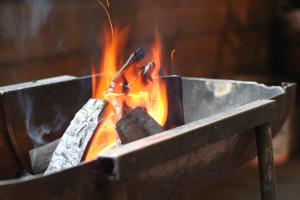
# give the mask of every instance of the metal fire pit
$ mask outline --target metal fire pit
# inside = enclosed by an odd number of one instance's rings
[[[294,98],[295,88],[294,84],[285,83],[280,86],[274,86],[270,87],[252,82],[206,79],[171,76],[163,78],[167,81],[169,91],[182,86],[182,92],[185,121],[184,125],[138,141],[127,144],[104,154],[96,160],[76,167],[47,176],[33,176],[22,179],[17,179],[0,182],[0,197],[6,199],[149,199],[198,199],[199,188],[206,185],[217,181],[235,172],[254,158],[257,154],[256,147],[259,151],[260,165],[260,172],[270,176],[260,178],[272,189],[262,189],[263,199],[268,195],[272,200],[274,193],[273,187],[275,183],[272,179],[272,162],[271,136],[268,127],[270,122],[273,136],[277,133],[284,122]],[[13,156],[19,160],[19,168],[28,168],[28,151],[41,141],[30,140],[23,130],[28,127],[24,121],[24,113],[20,112],[25,108],[17,99],[21,96],[21,102],[27,97],[31,99],[32,106],[31,111],[40,112],[39,105],[47,105],[48,109],[45,115],[49,114],[51,120],[51,112],[65,110],[64,116],[65,122],[55,130],[50,126],[52,137],[42,139],[50,141],[59,136],[68,125],[68,121],[89,97],[90,93],[90,77],[79,78],[73,77],[64,77],[63,80],[59,79],[16,86],[0,88],[1,97],[0,101],[4,110],[0,117],[5,119],[2,128],[11,142],[15,152]],[[44,116],[34,121],[36,125],[50,119]],[[173,106],[180,102],[173,102]]]

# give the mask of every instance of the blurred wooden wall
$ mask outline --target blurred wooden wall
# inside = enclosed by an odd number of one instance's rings
[[[138,47],[147,47],[153,39],[155,27],[159,28],[164,46],[164,62],[166,67],[170,65],[170,53],[172,49],[176,49],[175,62],[175,72],[182,75],[210,77],[229,77],[238,73],[255,74],[268,72],[270,51],[269,43],[271,31],[270,27],[272,20],[272,0],[166,0],[162,1],[144,0],[132,0],[128,1],[116,0],[110,0],[110,9],[114,23],[124,25],[131,25],[130,39],[128,46],[128,52]],[[19,0],[0,1],[0,85],[4,85],[64,74],[75,75],[79,76],[89,74],[91,63],[94,62],[101,50],[101,46],[98,42],[102,36],[100,31],[106,21],[106,16],[96,0],[34,0],[30,1]]]

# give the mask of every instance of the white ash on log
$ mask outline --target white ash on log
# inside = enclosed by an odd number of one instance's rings
[[[116,125],[116,129],[120,138],[122,144],[124,144],[152,135],[162,132],[164,129],[146,112],[140,107],[137,107],[132,111],[128,114],[120,119],[117,123]]]
[[[109,106],[107,102],[103,100],[90,99],[76,115],[60,140],[58,145],[55,151],[48,167],[44,174],[46,175],[65,169],[78,165],[81,161],[84,154],[85,150],[97,127],[100,122],[101,124],[102,117],[106,107]]]

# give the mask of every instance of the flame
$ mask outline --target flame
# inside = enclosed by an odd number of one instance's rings
[[[104,94],[109,86],[109,85],[112,80],[114,75],[117,71],[117,66],[118,66],[123,62],[122,57],[123,53],[121,49],[123,49],[126,41],[129,29],[127,28],[120,30],[116,27],[114,30],[115,37],[111,38],[109,33],[107,30],[104,34],[104,38],[103,49],[104,49],[102,57],[102,61],[98,67],[98,70],[93,67],[92,68],[92,74],[94,75],[99,73],[104,74],[105,74],[99,81],[97,76],[93,76],[92,79],[92,97],[98,99],[104,99]]]
[[[118,138],[116,134],[115,136],[115,124],[113,120],[113,112],[114,114],[112,107],[109,107],[105,112],[103,118],[103,119],[99,126],[98,126],[92,139],[85,157],[85,161],[89,161],[92,160],[97,157],[97,155],[116,146]]]
[[[119,145],[120,141],[116,132],[115,127],[116,122],[121,118],[124,106],[125,105],[133,109],[139,106],[144,107],[150,116],[152,116],[160,125],[164,126],[166,122],[168,111],[166,86],[164,81],[159,78],[159,74],[161,70],[161,57],[162,51],[161,42],[157,31],[155,35],[155,41],[148,57],[147,58],[147,62],[154,61],[155,65],[155,68],[152,74],[153,80],[145,82],[141,73],[134,70],[127,71],[124,75],[128,83],[128,90],[125,94],[119,91],[109,92],[108,88],[114,76],[117,72],[117,66],[121,66],[123,62],[122,57],[122,51],[127,38],[128,29],[120,30],[118,28],[114,28],[114,36],[112,39],[109,33],[104,33],[104,44],[103,48],[102,61],[98,67],[98,72],[93,66],[92,71],[92,97],[100,100],[104,99],[110,103],[110,106],[104,111],[104,116],[95,133],[86,152],[85,161],[90,161],[96,158],[100,154]],[[107,74],[100,77],[95,74],[99,72]],[[144,69],[140,66],[137,66],[136,69]]]
[[[147,107],[149,115],[153,117],[161,126],[164,126],[167,120],[168,108],[167,101],[168,103],[167,95],[167,91],[165,83],[160,79],[157,77],[159,77],[159,73],[161,70],[161,65],[162,49],[161,42],[159,34],[159,33],[156,29],[155,34],[155,42],[151,50],[151,55],[152,59],[155,63],[156,67],[152,76],[156,78],[153,80],[152,89],[150,97],[150,105]]]

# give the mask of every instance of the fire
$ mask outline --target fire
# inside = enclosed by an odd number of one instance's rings
[[[122,30],[115,28],[114,31],[115,37],[111,38],[110,34],[107,30],[104,34],[103,50],[102,61],[98,67],[98,70],[93,67],[92,68],[92,74],[94,75],[98,73],[105,74],[107,75],[100,78],[102,79],[98,80],[98,77],[94,76],[92,78],[92,97],[98,99],[104,99],[104,92],[108,90],[107,89],[114,75],[117,71],[118,66],[123,62],[122,57],[123,52],[120,50],[124,47],[128,32],[128,29],[126,28]]]
[[[89,161],[95,159],[100,154],[117,146],[120,142],[114,126],[118,120],[121,119],[124,105],[131,108],[139,106],[146,108],[148,114],[154,118],[160,125],[164,126],[166,122],[168,112],[166,84],[158,77],[161,70],[161,58],[162,50],[161,43],[158,32],[156,32],[154,44],[147,59],[146,58],[150,71],[154,65],[152,76],[153,79],[145,83],[145,81],[142,77],[140,72],[136,72],[136,70],[130,70],[124,74],[124,76],[128,82],[128,88],[126,92],[117,90],[118,91],[110,91],[109,86],[112,81],[114,76],[117,72],[117,70],[124,62],[122,58],[122,55],[127,37],[128,29],[123,29],[113,28],[113,37],[107,32],[103,36],[104,41],[102,57],[102,61],[98,67],[97,71],[93,66],[92,73],[92,97],[100,100],[104,99],[110,103],[110,106],[105,110],[103,120],[99,125],[91,141],[84,160]],[[94,75],[99,72],[106,75],[99,77]],[[142,66],[137,66],[133,69],[142,69]],[[153,60],[153,64],[149,62]]]

